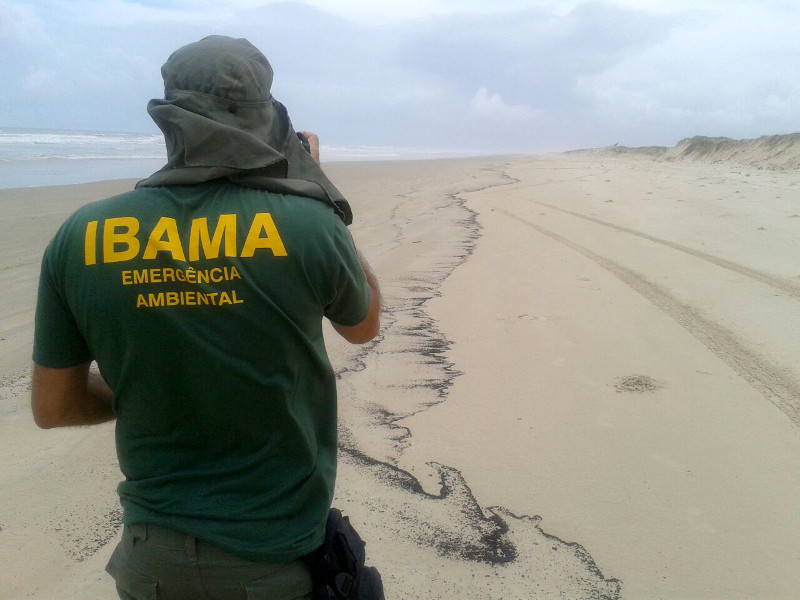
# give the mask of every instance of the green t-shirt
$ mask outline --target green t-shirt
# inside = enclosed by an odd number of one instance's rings
[[[288,561],[319,547],[333,492],[336,467],[336,381],[325,350],[321,326],[323,315],[342,325],[356,325],[368,315],[370,294],[351,236],[332,208],[318,201],[213,182],[199,185],[140,189],[81,208],[65,222],[44,253],[40,280],[33,359],[42,366],[60,368],[95,360],[114,394],[117,452],[124,479],[118,487],[126,523],[155,523],[186,532],[250,559]]]

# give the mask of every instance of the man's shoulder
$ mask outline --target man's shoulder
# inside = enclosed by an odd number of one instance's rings
[[[66,251],[68,247],[77,246],[78,242],[84,238],[88,224],[93,221],[100,221],[110,216],[116,216],[126,211],[125,207],[143,201],[149,192],[139,190],[132,190],[106,198],[86,203],[71,214],[64,220],[52,238],[46,249],[46,256],[51,258]]]
[[[119,209],[129,205],[133,207],[137,206],[142,202],[159,195],[163,194],[162,188],[137,188],[119,194],[85,204],[75,214],[92,216],[115,212]]]
[[[126,210],[140,206],[153,196],[155,188],[145,189],[140,188],[121,193],[116,195],[84,204],[74,212],[66,219],[62,228],[67,228],[77,223],[84,223],[88,221],[100,219],[110,216],[117,216]]]
[[[281,195],[282,199],[281,205],[285,211],[290,212],[298,216],[308,218],[310,223],[318,223],[333,227],[340,224],[345,227],[341,220],[335,213],[333,207],[320,200],[303,196],[291,195]]]

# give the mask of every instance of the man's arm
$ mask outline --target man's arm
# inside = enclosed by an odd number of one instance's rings
[[[380,327],[381,296],[378,282],[366,260],[359,254],[359,260],[370,289],[370,307],[366,318],[359,324],[352,326],[346,326],[331,322],[335,330],[347,341],[354,344],[362,344],[370,341],[378,334]],[[300,131],[309,143],[310,154],[316,162],[320,164],[319,139],[317,135],[309,131]]]
[[[381,299],[379,286],[377,280],[365,259],[359,253],[359,260],[367,280],[370,290],[370,304],[367,316],[361,323],[353,326],[345,326],[332,322],[334,329],[345,339],[349,342],[355,344],[362,344],[370,341],[377,335],[380,329],[380,321]]]
[[[309,153],[314,160],[320,165],[319,137],[312,132],[308,131],[300,131],[299,133],[305,137],[309,145]]]
[[[50,368],[34,364],[31,398],[31,402],[34,419],[38,427],[46,429],[56,427],[99,424],[115,418],[112,408],[113,393],[100,375],[89,371],[90,362],[71,367],[65,368]]]

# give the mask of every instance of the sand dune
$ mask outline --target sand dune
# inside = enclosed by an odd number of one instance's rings
[[[720,143],[700,158],[702,143],[688,142],[669,151],[613,149],[556,156],[330,165],[328,171],[352,202],[356,213],[353,235],[381,278],[387,308],[380,337],[365,347],[354,347],[329,334],[330,354],[339,378],[341,462],[335,503],[349,514],[366,540],[370,561],[382,570],[389,598],[748,598],[791,599],[800,585],[800,363],[800,203],[800,172],[787,168],[765,139],[734,151]],[[0,375],[2,379],[0,416],[0,553],[8,558],[0,575],[0,598],[111,598],[114,584],[101,572],[118,533],[113,427],[39,432],[31,421],[27,406],[32,307],[40,254],[61,219],[82,202],[129,188],[132,181],[0,192]],[[789,157],[797,140],[779,142]],[[744,165],[761,154],[761,169]]]
[[[697,136],[681,140],[673,147],[652,146],[648,147],[636,147],[614,146],[590,150],[578,150],[566,154],[638,155],[666,161],[696,161],[712,163],[731,163],[743,165],[757,169],[780,170],[791,170],[800,168],[800,133],[765,136],[754,139],[736,140],[724,137]]]

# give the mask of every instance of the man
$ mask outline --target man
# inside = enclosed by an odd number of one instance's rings
[[[147,109],[166,136],[169,164],[128,193],[81,208],[65,222],[48,247],[43,259],[36,318],[32,404],[35,421],[43,428],[100,423],[116,418],[117,455],[125,480],[117,487],[125,515],[123,537],[108,565],[121,598],[307,598],[311,591],[310,573],[301,558],[320,546],[333,492],[336,463],[336,382],[323,344],[322,319],[328,317],[339,334],[352,343],[369,342],[379,331],[380,292],[368,266],[358,255],[346,225],[352,219],[349,205],[318,167],[318,138],[306,133],[312,153],[305,152],[282,105],[271,97],[272,69],[264,56],[246,40],[213,36],[177,50],[162,67],[166,99],[151,101]],[[101,375],[88,370],[95,359]]]

